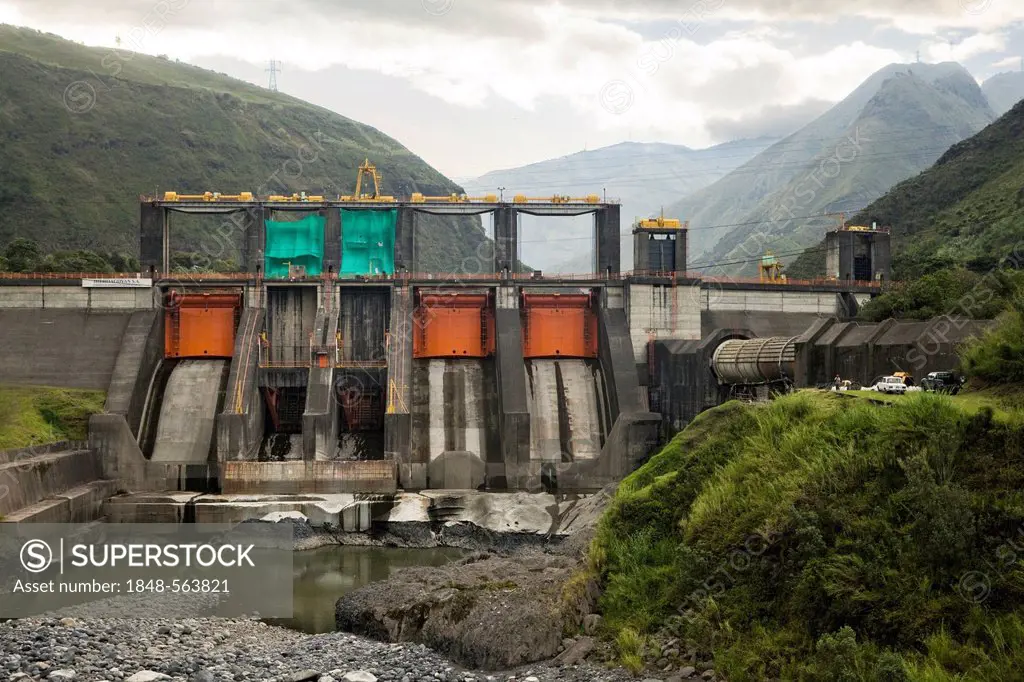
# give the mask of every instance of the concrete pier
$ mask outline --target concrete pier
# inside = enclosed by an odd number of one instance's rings
[[[245,308],[240,317],[238,332],[236,337],[235,350],[228,379],[223,411],[217,418],[217,447],[218,459],[222,461],[254,459],[264,437],[264,406],[258,383],[259,359],[259,338],[264,329],[265,311],[260,308]]]
[[[313,333],[313,364],[309,370],[305,409],[302,419],[303,457],[306,461],[333,459],[338,448],[338,403],[334,391],[334,365],[337,348],[335,340],[338,322],[337,316],[321,309],[317,315]]]
[[[411,288],[406,285],[392,289],[391,320],[387,352],[388,380],[385,417],[385,457],[397,463],[400,486],[407,489],[421,489],[426,487],[426,461],[415,461],[412,456],[412,417],[410,408],[412,404],[411,384],[413,371],[412,348],[414,329],[412,295]]]
[[[518,288],[513,286],[498,286],[496,294],[495,326],[497,339],[496,348],[496,375],[500,408],[499,423],[501,455],[499,465],[488,464],[487,478],[494,487],[517,488],[525,484],[525,476],[531,457],[531,426],[522,338],[522,326]]]

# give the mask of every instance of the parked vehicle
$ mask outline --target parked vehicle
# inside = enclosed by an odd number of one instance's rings
[[[903,378],[895,376],[885,376],[876,382],[872,389],[879,392],[889,394],[904,394],[907,390],[907,386],[904,382]]]
[[[955,394],[959,392],[964,382],[964,378],[957,373],[952,371],[939,371],[929,373],[921,382],[922,388],[927,391]]]
[[[902,371],[894,372],[892,376],[899,378],[907,387],[913,387],[915,384],[912,373]]]

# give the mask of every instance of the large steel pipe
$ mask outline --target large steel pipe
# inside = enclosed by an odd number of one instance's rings
[[[751,339],[734,339],[723,342],[715,351],[712,360],[712,369],[721,384],[764,384],[793,378],[795,370],[795,338],[777,337]]]

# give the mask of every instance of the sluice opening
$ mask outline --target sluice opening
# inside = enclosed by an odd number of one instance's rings
[[[388,329],[391,317],[391,290],[385,287],[350,286],[340,288],[337,341],[338,349],[334,378],[335,398],[338,404],[338,445],[336,456],[338,460],[381,460],[385,458],[384,421],[388,375],[387,360]],[[357,223],[363,231],[349,232],[349,238],[364,240],[372,254],[378,229],[390,234],[393,241],[394,216],[386,211],[367,224]],[[354,261],[362,266],[376,261],[371,255],[366,261],[361,254],[358,259],[349,258],[347,267],[351,268]]]
[[[305,408],[307,391],[305,387],[264,388],[264,414],[265,434],[258,456],[258,461],[291,461],[303,459],[302,425]]]

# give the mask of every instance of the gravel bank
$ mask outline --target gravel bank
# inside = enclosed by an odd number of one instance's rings
[[[582,665],[561,668],[537,665],[510,672],[488,673],[463,670],[420,644],[384,644],[341,632],[312,636],[250,620],[188,619],[183,620],[65,619],[24,619],[0,623],[0,679],[19,680],[152,682],[158,680],[203,682],[257,680],[333,682],[511,682],[621,682],[631,679],[624,671],[610,671]]]

